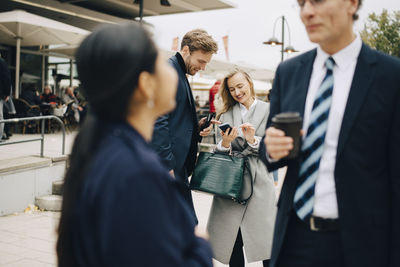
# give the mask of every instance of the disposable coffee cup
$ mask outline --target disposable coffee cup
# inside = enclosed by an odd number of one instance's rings
[[[285,135],[293,138],[293,149],[289,153],[288,158],[294,158],[298,156],[300,148],[301,139],[300,132],[302,125],[302,118],[298,112],[285,112],[275,115],[272,119],[272,126],[285,132]]]

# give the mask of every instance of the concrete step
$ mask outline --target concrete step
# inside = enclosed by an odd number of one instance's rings
[[[52,184],[52,194],[54,195],[58,195],[62,196],[63,192],[63,190],[64,180],[60,180],[58,181],[54,181]]]
[[[46,195],[44,196],[36,197],[35,200],[35,205],[39,207],[39,209],[50,211],[61,211],[62,203],[62,197],[58,195]]]

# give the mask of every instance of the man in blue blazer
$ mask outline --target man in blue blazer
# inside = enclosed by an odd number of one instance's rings
[[[400,60],[378,52],[365,45],[351,29],[362,0],[298,0],[301,18],[311,41],[319,45],[316,49],[284,62],[278,67],[272,91],[270,116],[260,156],[270,171],[287,165],[287,170],[279,201],[271,260],[271,266],[310,267],[318,266],[389,267],[400,266]],[[271,125],[271,120],[277,113],[290,112],[299,112],[303,118],[302,143],[299,156],[293,159],[286,158],[293,145],[293,139]]]
[[[204,119],[199,122],[196,114],[195,103],[189,83],[186,75],[194,75],[200,70],[204,70],[207,64],[211,61],[212,55],[216,53],[218,49],[217,44],[207,32],[201,29],[195,29],[185,34],[182,40],[181,46],[181,50],[169,59],[169,63],[174,67],[178,74],[178,87],[176,97],[176,108],[171,112],[157,119],[154,129],[152,141],[152,146],[159,155],[164,163],[170,171],[171,175],[183,182],[182,190],[185,197],[194,210],[191,193],[189,188],[188,179],[192,172],[196,161],[197,153],[197,145],[201,140],[201,136],[207,136],[211,130],[211,125],[200,132]]]

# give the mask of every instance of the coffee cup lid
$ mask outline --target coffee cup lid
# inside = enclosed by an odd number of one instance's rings
[[[276,115],[272,118],[272,122],[294,122],[301,121],[302,119],[299,112],[285,112]]]

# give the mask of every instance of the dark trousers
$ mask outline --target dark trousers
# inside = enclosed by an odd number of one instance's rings
[[[339,231],[327,231],[323,232],[319,231],[311,231],[309,226],[298,218],[295,212],[291,212],[287,231],[284,243],[280,253],[277,266],[282,267],[341,267],[345,266],[344,262],[343,253]]]
[[[244,267],[245,265],[245,260],[243,250],[243,242],[240,229],[239,229],[238,233],[234,246],[230,260],[229,265],[231,267]],[[269,265],[269,260],[264,260],[263,263],[263,267],[268,267]]]
[[[190,191],[188,179],[185,172],[184,174],[175,173],[175,179],[177,180],[178,184],[178,188],[181,195],[186,201],[189,206],[197,226],[198,223],[198,220],[196,215],[193,201],[192,194],[191,189]]]

